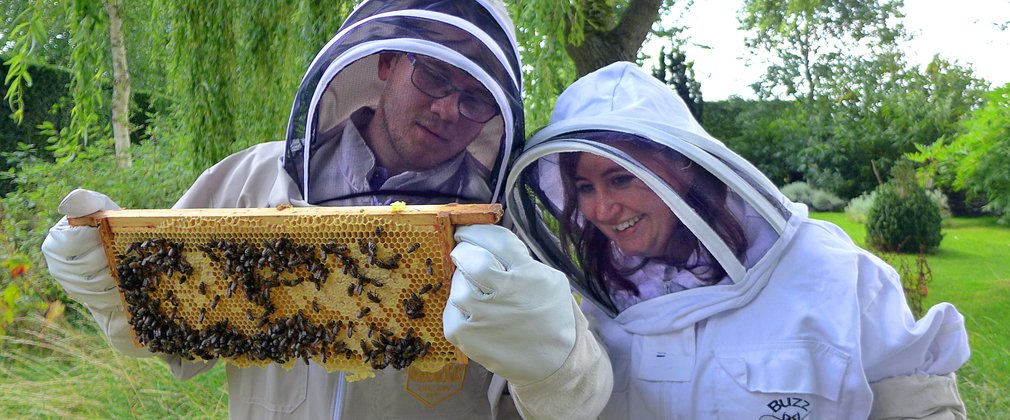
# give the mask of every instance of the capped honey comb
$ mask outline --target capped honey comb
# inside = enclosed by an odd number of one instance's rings
[[[453,268],[449,253],[454,245],[453,225],[496,223],[503,214],[500,205],[448,205],[247,209],[113,210],[71,220],[71,224],[98,226],[138,346],[191,359],[218,358],[240,367],[278,363],[286,366],[310,359],[330,370],[346,371],[351,380],[372,376],[372,369],[413,367],[433,372],[450,363],[466,362],[466,356],[444,339],[441,317],[448,296]]]

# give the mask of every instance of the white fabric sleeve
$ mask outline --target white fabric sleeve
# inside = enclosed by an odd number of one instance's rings
[[[962,420],[967,418],[965,406],[959,394],[956,383],[956,377],[954,373],[945,375],[914,375],[889,378],[870,384],[874,396],[872,410],[869,418],[877,420],[918,419],[941,420]]]
[[[930,308],[921,319],[916,320],[907,305],[898,275],[893,269],[877,259],[873,258],[864,260],[861,268],[860,279],[860,298],[863,309],[861,323],[863,366],[868,381],[872,383],[887,378],[910,375],[944,375],[954,372],[966,362],[971,354],[963,316],[950,303],[940,303]]]
[[[608,354],[589,330],[587,320],[573,299],[572,303],[576,319],[576,341],[573,349],[559,370],[544,380],[524,386],[516,386],[510,383],[509,388],[514,402],[525,419],[583,419],[596,418],[602,411],[609,400],[613,386],[613,373]]]

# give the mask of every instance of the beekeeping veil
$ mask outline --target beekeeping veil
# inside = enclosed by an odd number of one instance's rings
[[[748,301],[764,283],[782,247],[790,239],[799,219],[805,216],[805,208],[789,202],[768,179],[753,166],[705,132],[673,90],[629,63],[615,63],[579,79],[559,97],[549,125],[534,135],[516,161],[506,184],[506,206],[520,233],[541,260],[568,274],[574,289],[613,317],[642,301],[661,298],[678,308],[679,322],[687,322]],[[677,219],[669,241],[690,251],[678,257],[645,257],[626,254],[593,225],[578,207],[578,190],[573,187],[573,172],[581,156],[602,156],[623,167],[659,196]],[[633,225],[635,216],[631,213],[623,221]]]
[[[512,23],[499,0],[414,0],[392,1],[368,0],[359,5],[346,20],[337,33],[320,51],[307,70],[295,98],[286,134],[287,148],[284,158],[284,168],[296,182],[305,200],[313,204],[341,205],[342,201],[310,179],[310,174],[320,174],[320,169],[309,166],[332,162],[336,159],[312,159],[313,154],[322,147],[320,134],[335,127],[364,106],[375,108],[384,85],[376,72],[379,52],[407,52],[432,57],[459,68],[484,85],[500,108],[500,113],[485,124],[483,130],[466,150],[479,169],[476,173],[487,184],[486,192],[480,197],[459,197],[448,191],[426,191],[421,187],[416,191],[368,192],[382,202],[382,196],[406,197],[411,203],[464,201],[487,202],[497,201],[503,184],[507,162],[520,147],[524,132],[524,119],[521,101],[521,66]],[[423,198],[410,201],[411,196]]]

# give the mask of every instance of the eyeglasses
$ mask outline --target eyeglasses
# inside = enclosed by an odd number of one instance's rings
[[[469,120],[479,123],[485,123],[495,117],[500,110],[497,105],[487,92],[478,93],[458,88],[453,85],[450,80],[443,76],[439,72],[423,62],[420,58],[413,54],[407,52],[406,57],[413,67],[411,77],[412,84],[421,92],[435,99],[444,98],[458,91],[460,95],[458,101],[458,110],[459,114]]]

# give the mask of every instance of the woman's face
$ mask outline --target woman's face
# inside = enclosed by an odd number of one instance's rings
[[[673,232],[679,221],[662,199],[641,180],[619,165],[609,159],[588,153],[580,153],[575,168],[574,186],[579,210],[586,218],[619,247],[624,254],[643,257],[656,257],[670,254]],[[679,192],[684,188],[676,183],[672,187]]]

